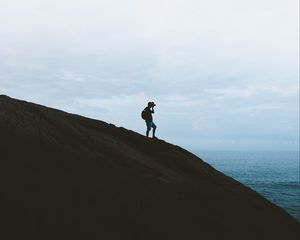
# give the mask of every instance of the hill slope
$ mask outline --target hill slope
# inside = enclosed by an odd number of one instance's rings
[[[0,95],[0,178],[1,199],[0,234],[1,239],[145,239],[292,239],[297,239],[298,225],[287,213],[247,187],[217,171],[194,155],[181,148],[162,141],[154,141],[134,132],[109,124],[38,105],[17,100]]]

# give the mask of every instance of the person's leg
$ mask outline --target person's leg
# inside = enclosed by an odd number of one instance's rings
[[[155,132],[157,127],[154,123],[153,121],[152,123],[153,133],[153,137],[155,137]]]
[[[147,130],[146,133],[147,138],[149,135],[149,133],[151,129],[151,124],[152,126],[151,122],[148,122],[146,121]]]

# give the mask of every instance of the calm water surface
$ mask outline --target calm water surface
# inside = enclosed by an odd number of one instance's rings
[[[286,210],[286,211],[300,222],[300,193],[299,170],[299,152],[279,151],[268,152],[264,151],[241,152],[233,151],[207,151],[195,152],[198,156],[218,170],[250,187],[272,202]]]

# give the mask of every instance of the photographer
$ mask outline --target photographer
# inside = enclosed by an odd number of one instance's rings
[[[154,124],[152,114],[154,114],[154,107],[157,105],[153,102],[148,102],[148,106],[143,110],[142,117],[145,120],[147,128],[146,135],[148,137],[151,130],[152,127],[153,129],[152,136],[154,139],[158,139],[155,136],[156,125]]]

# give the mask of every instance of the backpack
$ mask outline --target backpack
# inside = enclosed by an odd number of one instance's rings
[[[141,118],[145,120],[146,120],[146,109],[144,109],[141,113]]]

